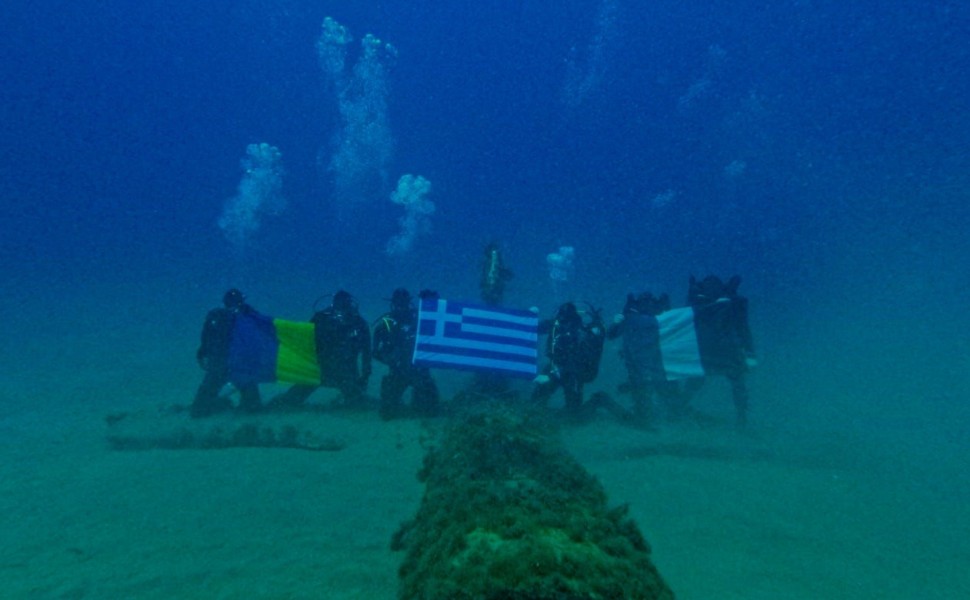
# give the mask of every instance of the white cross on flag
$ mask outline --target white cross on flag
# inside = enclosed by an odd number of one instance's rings
[[[538,316],[528,311],[498,307],[478,306],[440,299],[425,299],[420,302],[418,330],[413,363],[420,366],[469,370],[533,378],[537,372],[538,344]]]

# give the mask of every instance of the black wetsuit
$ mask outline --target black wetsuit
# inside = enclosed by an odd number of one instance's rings
[[[599,357],[596,355],[596,365],[591,365],[589,352],[584,346],[590,343],[590,336],[596,335],[578,317],[574,319],[557,319],[540,321],[538,334],[547,334],[546,353],[551,362],[543,370],[549,381],[537,384],[533,391],[532,398],[535,403],[545,404],[558,388],[562,386],[566,410],[578,415],[583,406],[583,394],[584,384],[589,382],[594,377]]]
[[[749,401],[746,379],[748,360],[755,357],[753,339],[748,322],[748,303],[746,298],[733,294],[727,294],[716,298],[692,298],[691,303],[696,315],[695,321],[707,323],[708,327],[697,327],[698,344],[703,347],[702,356],[712,357],[704,360],[704,371],[710,375],[724,375],[730,383],[736,414],[737,426],[742,427],[746,426]],[[704,384],[704,378],[687,381],[687,397],[698,391]]]
[[[373,358],[388,366],[388,373],[382,378],[380,393],[380,413],[383,418],[390,419],[404,414],[403,396],[408,387],[412,387],[412,408],[415,413],[424,416],[430,416],[437,413],[439,405],[439,392],[428,368],[415,366],[412,362],[417,332],[417,313],[414,308],[394,310],[382,316],[375,327],[373,337]]]
[[[202,330],[200,347],[197,351],[197,360],[205,371],[205,376],[198,389],[190,409],[191,417],[203,417],[230,410],[233,406],[228,396],[219,394],[230,380],[229,361],[231,338],[236,316],[241,313],[255,313],[251,306],[243,305],[237,308],[215,308],[208,313]],[[240,409],[248,411],[258,410],[261,404],[259,390],[256,383],[240,387]]]
[[[329,307],[316,313],[311,320],[315,327],[315,344],[321,375],[320,386],[339,389],[346,404],[358,404],[363,398],[372,369],[370,333],[366,321],[354,310],[342,311]],[[297,384],[273,400],[274,405],[295,406],[304,404],[318,386]]]
[[[621,356],[627,369],[633,405],[633,417],[647,422],[654,418],[652,397],[654,393],[658,395],[672,415],[680,409],[676,383],[666,380],[660,349],[658,321],[654,316],[640,313],[634,310],[629,310],[624,312],[624,319],[610,327],[607,333],[609,339],[622,338]]]

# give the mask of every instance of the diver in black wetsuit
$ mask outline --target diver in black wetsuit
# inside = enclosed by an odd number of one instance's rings
[[[484,303],[489,306],[496,306],[502,303],[506,282],[513,277],[512,271],[506,267],[499,247],[497,243],[493,242],[487,245],[484,250],[484,258],[481,269],[480,278],[480,287],[481,297]]]
[[[333,295],[331,306],[315,313],[311,320],[314,325],[316,351],[321,374],[320,386],[339,388],[346,406],[360,405],[363,401],[372,369],[370,332],[367,323],[359,313],[356,303],[348,292],[341,290]],[[303,405],[317,387],[297,384],[273,399],[272,404],[277,407],[291,407]]]
[[[505,266],[503,255],[497,242],[490,242],[484,249],[484,255],[480,270],[480,297],[486,306],[498,306],[502,304],[507,281],[513,279],[513,272]],[[470,391],[476,396],[495,399],[500,398],[508,398],[513,395],[511,382],[509,378],[502,374],[478,372],[474,375]]]
[[[567,302],[559,307],[555,318],[539,321],[539,334],[547,334],[546,353],[550,361],[541,374],[537,377],[531,400],[538,404],[545,404],[555,391],[561,387],[565,397],[565,407],[568,415],[575,418],[586,416],[583,410],[583,389],[585,384],[591,382],[597,375],[605,337],[604,327],[598,311],[593,311],[591,323],[585,323],[573,302]]]
[[[213,309],[207,314],[201,335],[201,342],[196,354],[197,361],[206,374],[197,391],[190,408],[190,415],[195,418],[205,417],[234,408],[228,394],[222,393],[230,379],[229,364],[231,337],[237,314],[255,313],[254,309],[246,303],[243,293],[237,289],[231,289],[224,294],[223,307]],[[258,386],[255,384],[240,387],[240,409],[249,412],[258,410],[261,402]]]
[[[380,398],[380,416],[386,420],[402,416],[407,412],[402,399],[408,387],[412,388],[412,411],[419,416],[434,416],[439,410],[439,392],[428,368],[416,366],[412,363],[417,336],[418,315],[408,291],[399,287],[392,294],[390,311],[384,314],[375,325],[373,336],[373,358],[389,367],[388,373],[381,379]],[[421,294],[422,299],[436,297],[436,293],[425,290]]]
[[[607,333],[607,339],[622,338],[621,356],[628,372],[628,381],[633,407],[632,418],[635,424],[649,427],[655,419],[652,396],[656,393],[671,417],[675,417],[681,408],[676,382],[667,381],[660,352],[659,327],[656,316],[670,309],[670,298],[664,293],[658,299],[648,292],[638,295],[628,294],[622,314],[617,315]]]
[[[740,276],[735,275],[726,283],[716,276],[710,275],[699,281],[690,276],[687,303],[694,309],[697,334],[705,373],[709,375],[724,375],[730,383],[736,416],[736,426],[740,429],[746,428],[749,398],[745,377],[750,368],[757,364],[752,335],[748,321],[748,299],[737,294],[737,289],[741,282]],[[699,390],[704,384],[704,377],[687,381],[686,392],[688,398]]]

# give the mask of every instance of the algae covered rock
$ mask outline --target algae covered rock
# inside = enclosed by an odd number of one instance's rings
[[[330,424],[308,416],[297,421],[290,415],[265,415],[239,418],[233,415],[225,415],[202,420],[189,418],[187,412],[161,407],[154,410],[149,409],[136,412],[112,414],[106,417],[108,443],[115,450],[256,448],[287,448],[314,451],[340,451],[346,446],[345,442],[329,433],[333,429]]]
[[[674,598],[650,559],[650,548],[634,522],[627,516],[626,507],[609,509],[603,488],[562,446],[552,426],[508,410],[489,408],[457,420],[427,455],[419,477],[427,486],[416,518],[403,524],[392,542],[393,549],[407,552],[400,568],[400,599],[639,599]]]

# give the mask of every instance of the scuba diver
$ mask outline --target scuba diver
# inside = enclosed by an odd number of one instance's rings
[[[491,242],[484,248],[484,258],[481,269],[480,278],[480,291],[483,302],[490,307],[500,305],[503,299],[505,288],[505,283],[513,277],[512,271],[505,267],[500,248],[496,242]]]
[[[357,304],[348,292],[341,290],[333,295],[330,306],[315,313],[311,320],[314,325],[315,344],[320,373],[320,387],[337,388],[341,393],[345,404],[349,406],[361,404],[365,398],[365,393],[372,369],[370,332],[367,323],[359,313]],[[272,405],[278,407],[291,407],[303,405],[318,387],[298,384],[272,399]]]
[[[389,367],[388,373],[381,379],[380,396],[380,416],[387,420],[405,415],[403,396],[408,387],[412,388],[412,411],[421,416],[435,416],[439,407],[439,392],[428,368],[416,366],[412,363],[417,336],[418,314],[409,292],[403,288],[398,288],[392,293],[390,311],[384,314],[375,324],[373,336],[373,358]],[[421,299],[438,297],[435,292],[425,290],[420,293]]]
[[[231,337],[237,315],[242,314],[252,314],[256,312],[251,306],[246,303],[244,294],[234,287],[224,294],[222,307],[208,311],[201,334],[201,342],[196,354],[197,362],[205,372],[204,378],[198,389],[190,408],[190,415],[194,418],[204,417],[233,409],[233,404],[225,390],[230,378],[229,361]],[[247,412],[258,411],[261,403],[259,390],[256,383],[240,387],[240,409]]]
[[[652,397],[655,392],[671,418],[679,417],[684,408],[678,392],[677,383],[666,379],[660,349],[660,337],[659,323],[655,317],[671,308],[669,296],[664,293],[658,298],[647,292],[638,295],[628,294],[622,313],[614,316],[614,322],[607,331],[607,339],[612,340],[622,336],[622,348],[620,354],[628,373],[628,388],[632,398],[632,419],[637,425],[650,426],[655,419]]]
[[[699,281],[690,276],[687,302],[694,310],[698,344],[705,374],[725,375],[730,384],[736,416],[736,426],[740,429],[746,428],[749,397],[746,382],[746,375],[749,369],[757,364],[752,335],[748,322],[748,299],[738,295],[737,290],[741,282],[740,276],[735,275],[726,283],[716,276],[710,275]],[[687,398],[699,391],[706,381],[703,377],[687,381],[686,388]]]
[[[547,334],[546,351],[549,363],[535,381],[532,397],[533,403],[545,405],[556,390],[562,387],[565,398],[565,408],[570,418],[584,418],[583,393],[584,385],[593,381],[598,373],[605,335],[602,319],[598,310],[590,310],[590,322],[586,323],[573,302],[566,302],[560,306],[554,318],[540,321],[538,330],[540,334]]]
[[[491,242],[485,246],[479,277],[480,296],[485,305],[490,307],[502,305],[507,281],[513,278],[513,272],[505,264],[498,242]],[[462,396],[471,399],[511,399],[514,395],[511,381],[507,376],[497,373],[475,372],[470,386]]]

